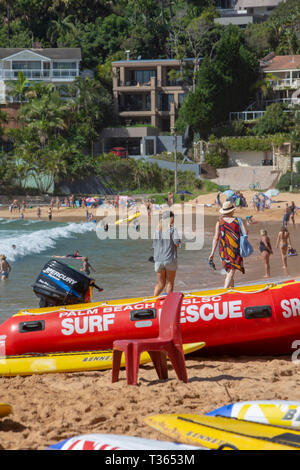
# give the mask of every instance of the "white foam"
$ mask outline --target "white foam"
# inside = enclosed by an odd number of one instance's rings
[[[27,255],[40,253],[50,248],[54,248],[58,239],[65,238],[72,238],[77,234],[81,234],[96,231],[96,224],[92,223],[86,223],[70,223],[64,226],[47,229],[33,231],[20,234],[16,230],[15,234],[7,238],[0,240],[0,253],[6,254],[8,261],[14,261],[19,257],[27,256]],[[16,249],[12,248],[12,245],[16,245]]]

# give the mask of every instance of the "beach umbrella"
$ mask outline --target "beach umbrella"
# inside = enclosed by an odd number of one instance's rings
[[[192,193],[186,190],[180,190],[179,192],[178,190],[176,194],[186,194],[191,195]]]
[[[269,197],[274,197],[278,195],[280,193],[279,190],[275,189],[270,189],[266,191],[265,194],[266,195]]]
[[[222,194],[227,196],[230,197],[231,197],[236,193],[232,190],[227,190],[222,193]]]
[[[269,199],[269,196],[265,193],[260,192],[259,195],[261,195],[265,198],[263,199]]]
[[[98,199],[93,197],[90,197],[86,199],[86,202],[90,203],[97,202],[98,202]]]

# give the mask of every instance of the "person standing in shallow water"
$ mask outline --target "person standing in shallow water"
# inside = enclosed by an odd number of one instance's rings
[[[155,264],[154,267],[157,278],[157,283],[154,290],[154,296],[159,296],[163,291],[166,286],[166,294],[173,291],[177,268],[177,249],[180,245],[180,242],[177,230],[174,226],[174,214],[172,211],[166,210],[163,214],[156,231],[155,231],[153,243],[154,253],[154,260]]]
[[[212,244],[212,249],[209,259],[212,263],[218,243],[219,245],[219,254],[226,273],[224,288],[234,287],[234,280],[235,272],[238,270],[245,274],[245,270],[243,264],[243,259],[240,254],[240,232],[239,221],[234,215],[235,207],[231,201],[226,201],[220,210],[221,218],[216,224],[215,233]],[[242,223],[244,233],[247,234],[247,230]]]

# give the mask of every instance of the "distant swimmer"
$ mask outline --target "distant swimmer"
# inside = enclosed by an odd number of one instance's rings
[[[85,259],[83,258],[85,257],[80,255],[78,250],[76,250],[74,254],[65,255],[61,256],[55,255],[52,257],[57,258],[61,258],[78,259]]]
[[[79,270],[85,272],[85,274],[89,276],[90,274],[90,270],[93,270],[91,271],[96,272],[94,268],[92,267],[88,261],[88,259],[89,258],[85,257],[83,259],[83,268]]]
[[[7,279],[8,279],[9,274],[11,271],[11,267],[9,263],[7,262],[6,257],[4,254],[2,255],[1,256],[1,273],[2,279],[3,281]]]

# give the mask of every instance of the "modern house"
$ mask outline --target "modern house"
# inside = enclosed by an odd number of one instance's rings
[[[0,101],[1,109],[6,112],[11,119],[10,125],[14,125],[14,117],[19,106],[20,98],[9,94],[11,88],[11,83],[18,79],[18,73],[22,72],[26,79],[31,82],[38,82],[53,83],[58,88],[62,85],[72,82],[79,74],[81,58],[81,48],[32,48],[28,49],[16,48],[0,48]]]
[[[283,0],[216,0],[215,3],[216,9],[219,13],[220,17],[215,19],[215,22],[223,25],[235,24],[241,27],[245,27],[249,24],[254,23],[259,23],[265,21],[272,12]]]
[[[168,149],[162,144],[160,149],[158,136],[162,133],[170,133],[174,127],[181,102],[192,88],[192,74],[194,59],[177,60],[173,59],[149,60],[129,60],[129,53],[127,60],[112,62],[114,111],[116,121],[120,127],[105,129],[101,135],[102,143],[102,151],[108,151],[115,146],[125,146],[130,154],[141,155],[149,155]],[[168,140],[173,141],[170,135]]]

